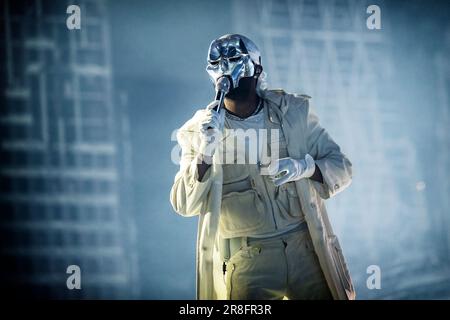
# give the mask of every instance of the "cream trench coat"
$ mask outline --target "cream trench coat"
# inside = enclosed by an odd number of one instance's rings
[[[286,139],[289,156],[293,158],[303,158],[307,152],[314,158],[323,176],[324,184],[308,179],[301,179],[295,183],[301,207],[304,213],[313,244],[328,285],[334,299],[355,299],[355,292],[339,242],[332,230],[323,200],[333,196],[347,187],[351,182],[352,171],[350,162],[325,130],[319,124],[317,116],[309,110],[309,96],[289,94],[281,90],[266,90],[259,94],[266,102],[269,121],[268,125],[280,124]],[[179,170],[175,177],[170,196],[171,203],[175,211],[184,217],[199,216],[196,252],[196,299],[219,299],[218,284],[214,284],[213,267],[213,256],[217,251],[217,235],[222,193],[222,167],[218,159],[214,157],[213,163],[201,182],[197,181],[196,170],[196,153],[192,147],[199,144],[198,116],[206,110],[198,110],[195,115],[178,130],[177,139],[182,150]]]

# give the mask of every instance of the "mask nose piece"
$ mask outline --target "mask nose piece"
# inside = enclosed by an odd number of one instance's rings
[[[219,68],[222,73],[226,72],[228,69],[228,61],[227,63],[226,59],[221,59],[219,64]]]

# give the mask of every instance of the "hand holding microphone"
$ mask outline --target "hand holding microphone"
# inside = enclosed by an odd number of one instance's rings
[[[224,99],[230,88],[230,80],[225,76],[221,76],[216,83],[216,99],[207,106],[206,111],[199,123],[201,136],[200,153],[205,156],[212,157],[218,144],[221,139],[224,123],[225,111],[223,107]]]

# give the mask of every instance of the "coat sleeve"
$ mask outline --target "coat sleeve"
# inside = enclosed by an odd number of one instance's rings
[[[322,174],[324,182],[322,183],[315,181],[312,182],[316,190],[323,199],[329,198],[340,192],[350,185],[352,178],[352,165],[348,158],[342,153],[339,146],[333,140],[325,129],[320,126],[318,117],[310,109],[308,100],[305,101],[306,113],[306,120],[307,142],[308,153],[313,157]]]
[[[174,210],[181,215],[188,217],[195,216],[201,213],[206,206],[208,199],[208,194],[212,183],[211,172],[211,168],[208,169],[201,181],[198,181],[197,164],[197,156],[192,147],[192,139],[186,138],[186,132],[179,132],[177,135],[177,140],[181,147],[181,155],[180,168],[175,177],[173,185],[170,194],[170,201]]]

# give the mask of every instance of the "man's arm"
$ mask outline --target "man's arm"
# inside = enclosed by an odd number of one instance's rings
[[[186,151],[186,147],[182,149],[182,156],[180,164],[180,169],[176,175],[173,184],[170,195],[170,201],[174,210],[181,215],[189,217],[201,214],[208,199],[208,194],[211,187],[211,180],[210,178],[211,170],[208,170],[210,166],[206,163],[201,163],[198,158],[198,156],[192,150]]]
[[[307,123],[307,137],[308,153],[314,158],[316,166],[316,170],[311,178],[314,186],[322,198],[328,198],[336,194],[344,189],[351,183],[352,177],[352,165],[348,158],[342,153],[339,146],[333,140],[325,129],[320,126],[318,117],[310,110],[308,101],[306,101]]]
[[[182,150],[180,169],[175,178],[170,197],[171,203],[175,211],[184,216],[192,216],[200,214],[207,210],[208,199],[209,191],[212,185],[210,176],[212,175],[210,168],[212,161],[212,156],[216,147],[216,133],[222,131],[224,118],[224,110],[218,113],[213,108],[219,101],[213,101],[207,108],[197,111],[193,118],[186,123],[177,133],[177,140]]]

